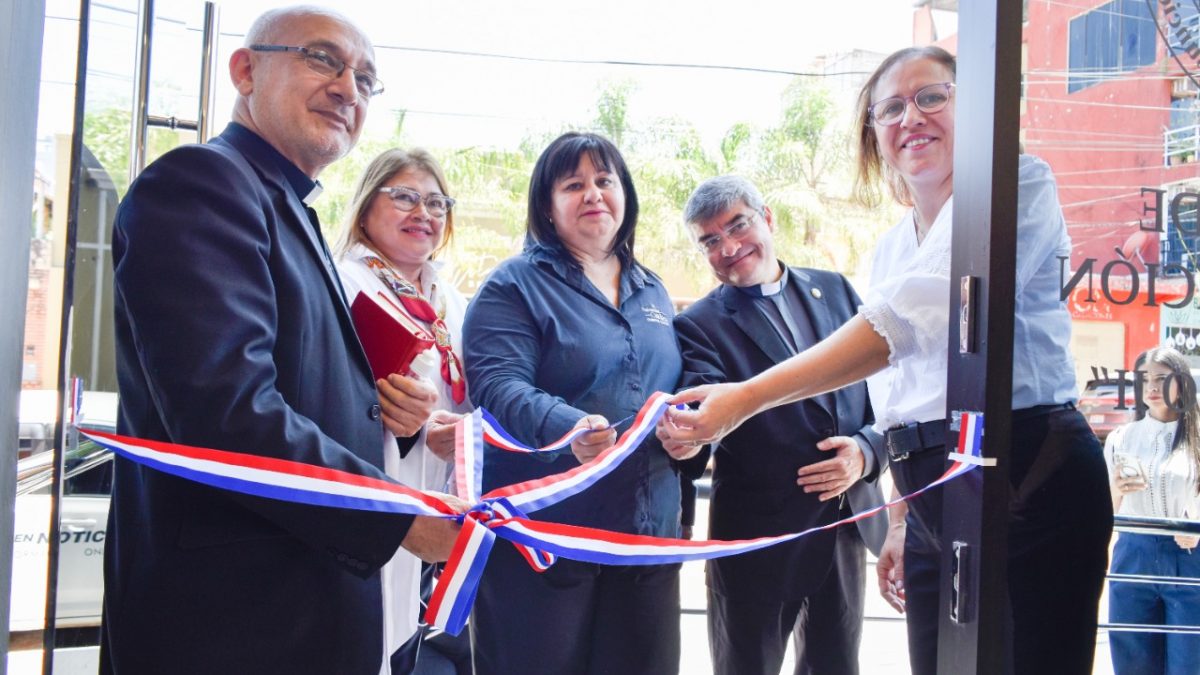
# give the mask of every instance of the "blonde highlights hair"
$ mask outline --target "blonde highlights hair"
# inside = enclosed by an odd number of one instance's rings
[[[896,201],[905,206],[913,206],[913,197],[903,178],[884,162],[878,147],[878,138],[874,126],[870,124],[869,113],[875,88],[882,77],[896,66],[912,60],[927,59],[943,66],[950,72],[952,82],[956,76],[956,58],[940,46],[903,48],[885,58],[864,84],[857,98],[855,118],[858,126],[856,161],[856,172],[853,193],[855,201],[868,208],[878,207],[882,199],[878,185],[882,182]]]
[[[379,193],[379,189],[399,174],[411,171],[421,171],[433,176],[443,195],[450,196],[445,175],[440,165],[427,150],[419,148],[406,149],[390,149],[377,156],[367,167],[356,185],[335,249],[337,257],[344,256],[349,249],[360,243],[379,253],[366,236],[364,220],[375,198],[387,198]],[[454,214],[452,209],[445,214],[442,240],[429,257],[434,258],[450,244],[454,228]]]

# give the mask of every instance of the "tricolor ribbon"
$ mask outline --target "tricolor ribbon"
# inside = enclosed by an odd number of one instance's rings
[[[389,480],[382,480],[334,469],[259,455],[195,447],[129,437],[82,428],[80,433],[124,458],[171,475],[230,491],[285,501],[329,507],[429,516],[458,517],[458,512],[439,498]]]
[[[996,466],[996,459],[983,457],[980,452],[983,435],[983,414],[965,411],[960,413],[960,433],[957,450],[949,454],[949,459],[979,466]]]
[[[487,558],[497,536],[512,542],[535,569],[544,570],[554,563],[554,556],[592,563],[622,565],[652,565],[719,558],[760,549],[873,516],[887,508],[945,483],[981,465],[982,415],[968,412],[963,420],[958,452],[952,454],[953,463],[940,478],[912,494],[842,520],[796,533],[731,541],[710,540],[696,541],[646,536],[532,520],[526,515],[580,493],[611,472],[639,446],[668,407],[671,395],[659,392],[651,396],[618,442],[589,462],[562,473],[497,489],[481,496],[484,438],[504,438],[514,452],[547,452],[559,450],[588,429],[578,429],[547,447],[534,449],[521,445],[480,410],[460,421],[456,442],[456,481],[463,497],[476,505],[461,515],[439,498],[399,484],[337,470],[268,457],[143,440],[89,430],[81,433],[125,458],[166,473],[216,487],[241,493],[306,504],[457,519],[464,524],[426,610],[426,621],[456,635],[466,624]]]

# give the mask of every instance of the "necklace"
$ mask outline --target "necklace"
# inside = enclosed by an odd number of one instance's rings
[[[912,215],[915,231],[915,235],[917,240],[918,246],[922,243],[927,233],[927,230],[923,229],[921,225],[915,205],[912,211]]]

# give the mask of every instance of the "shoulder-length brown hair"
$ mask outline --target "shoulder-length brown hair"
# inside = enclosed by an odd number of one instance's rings
[[[905,48],[891,54],[880,64],[864,84],[857,98],[856,117],[858,129],[854,199],[868,208],[880,205],[881,197],[878,185],[883,182],[894,199],[905,206],[913,206],[913,200],[907,184],[885,163],[880,155],[875,127],[870,124],[869,115],[874,90],[882,76],[898,64],[917,59],[929,59],[946,67],[952,78],[956,77],[956,58],[939,46]]]
[[[376,249],[365,236],[363,221],[374,199],[381,197],[379,190],[397,175],[407,171],[423,171],[433,176],[443,195],[450,196],[445,175],[440,165],[427,150],[419,148],[406,149],[390,149],[377,156],[368,166],[358,182],[339,235],[335,250],[339,258],[355,245],[361,243],[374,250]],[[452,210],[446,213],[442,240],[430,257],[434,258],[449,245],[454,229],[454,219]]]
[[[617,176],[624,192],[625,210],[623,222],[619,224],[610,253],[617,256],[623,266],[631,266],[636,263],[634,252],[634,236],[639,213],[639,202],[630,171],[617,147],[608,139],[596,133],[568,132],[551,142],[538,159],[531,175],[528,199],[527,222],[527,244],[532,241],[551,248],[562,249],[563,244],[550,218],[552,195],[555,182],[575,170],[584,154],[588,155],[594,166]]]

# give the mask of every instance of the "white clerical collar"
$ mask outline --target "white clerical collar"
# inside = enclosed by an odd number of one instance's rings
[[[323,192],[323,185],[318,181],[314,181],[314,185],[307,195],[302,198],[303,203],[307,206],[311,206],[315,201]]]
[[[780,277],[777,281],[745,287],[738,287],[738,290],[752,297],[769,297],[777,295],[782,292],[786,285],[789,276],[786,270],[781,266],[781,273]]]

